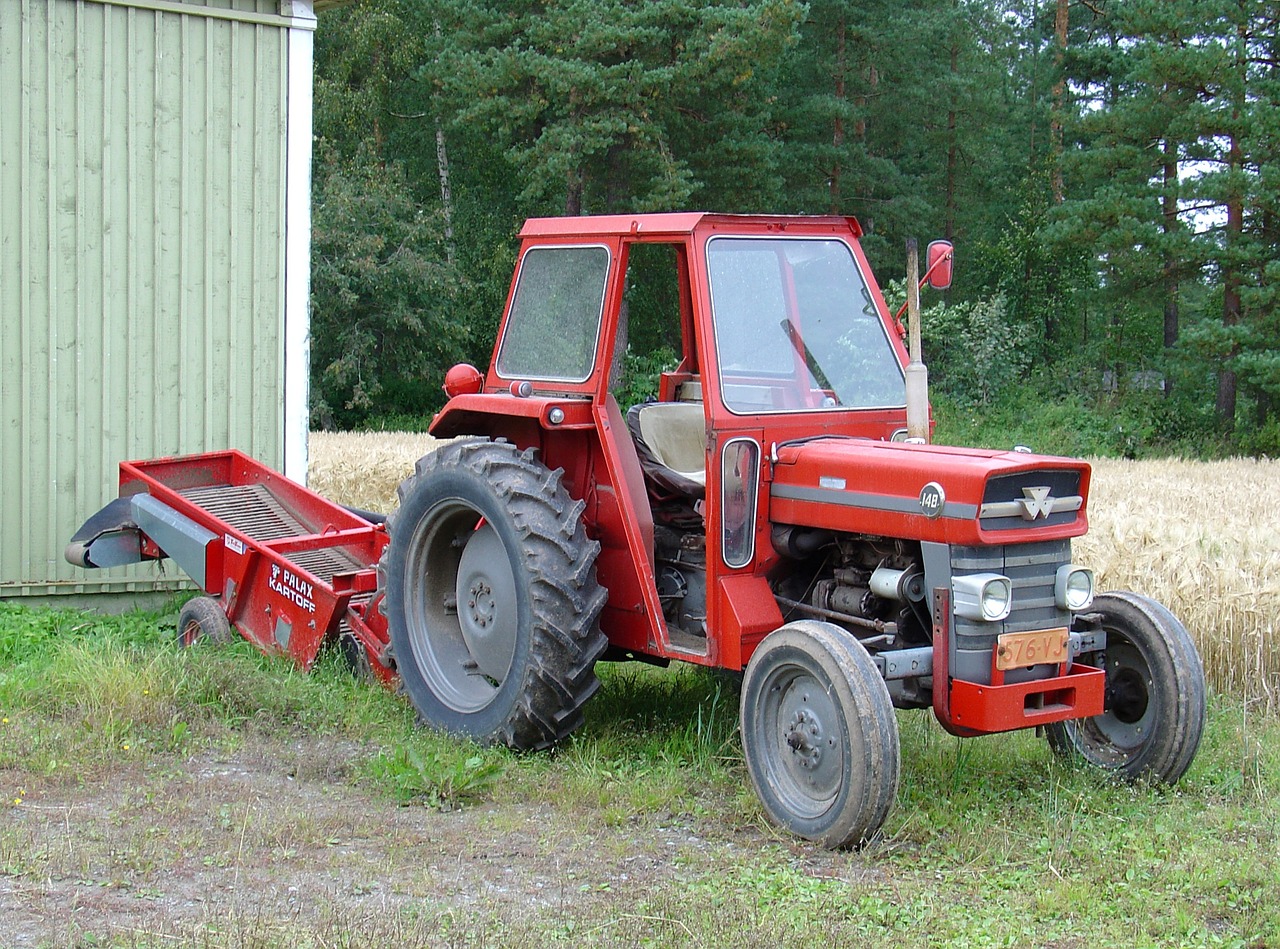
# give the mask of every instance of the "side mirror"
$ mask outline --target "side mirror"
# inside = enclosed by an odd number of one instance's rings
[[[952,242],[942,240],[938,240],[930,243],[927,248],[926,257],[926,279],[931,287],[938,290],[944,290],[950,287],[952,280],[954,250]]]

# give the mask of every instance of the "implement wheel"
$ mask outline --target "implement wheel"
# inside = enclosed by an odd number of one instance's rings
[[[228,617],[217,601],[209,597],[199,596],[188,601],[182,608],[179,614],[177,624],[177,639],[180,646],[189,647],[202,639],[217,645],[225,645],[234,641]]]
[[[597,583],[594,566],[600,545],[586,537],[581,518],[585,505],[570,498],[561,484],[562,470],[550,471],[537,460],[534,450],[522,451],[504,442],[478,440],[450,444],[418,461],[415,474],[400,484],[398,510],[387,519],[390,541],[378,570],[394,657],[407,694],[426,724],[481,741],[500,742],[517,749],[543,749],[569,734],[582,722],[582,705],[599,688],[593,665],[607,644],[597,622],[607,594]]]
[[[829,623],[799,620],[784,626],[767,636],[751,658],[745,674],[741,698],[741,727],[744,755],[753,784],[769,818],[787,830],[832,849],[863,844],[879,830],[893,804],[899,781],[899,745],[896,719],[888,690],[868,652],[849,633]]]
[[[1163,605],[1146,597],[1127,592],[1098,595],[1090,611],[1099,614],[1107,637],[1106,650],[1082,659],[1106,670],[1106,701],[1104,713],[1091,718],[1050,724],[1045,730],[1052,749],[1066,757],[1080,758],[1129,780],[1147,778],[1172,784],[1186,772],[1198,748],[1205,719],[1205,682],[1200,658],[1186,629]]]

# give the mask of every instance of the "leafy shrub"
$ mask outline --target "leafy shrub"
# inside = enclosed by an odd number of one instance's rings
[[[925,359],[930,367],[931,377],[958,401],[986,405],[999,395],[1007,385],[1021,376],[1030,364],[1031,358],[1026,346],[1026,334],[1009,323],[1005,298],[999,295],[990,299],[952,305],[938,305],[930,308],[922,319],[922,341]]]
[[[405,743],[391,751],[378,754],[367,766],[372,777],[388,786],[392,794],[403,803],[421,801],[431,807],[446,810],[483,797],[503,773],[501,761],[488,759],[482,754],[463,754],[468,748],[455,742],[441,745],[439,749],[421,752],[411,743]]]
[[[637,353],[629,346],[624,354],[621,381],[614,389],[615,398],[623,412],[632,406],[657,397],[661,373],[675,368],[680,358],[671,347],[664,345],[646,354]]]
[[[460,295],[457,269],[448,259],[440,214],[427,212],[413,196],[401,170],[395,165],[381,163],[364,154],[344,161],[322,142],[316,156],[313,204],[311,412],[314,426],[351,428],[382,412],[428,413],[444,403],[440,383],[447,368],[466,357],[471,334],[466,323],[453,317],[451,302]]]

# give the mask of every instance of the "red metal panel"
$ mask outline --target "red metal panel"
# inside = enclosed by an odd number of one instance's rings
[[[1082,505],[1072,522],[1054,526],[1038,526],[995,532],[982,530],[977,515],[989,477],[1025,471],[1076,470],[1081,473],[1081,494],[1087,498],[1089,465],[1077,460],[1027,454],[848,439],[827,439],[780,447],[773,472],[772,515],[779,522],[828,527],[832,529],[963,545],[1008,544],[1082,536],[1087,530],[1086,505]],[[942,516],[930,519],[919,505],[920,490],[934,480],[947,486],[946,506]]]
[[[733,669],[743,668],[757,645],[771,632],[783,624],[782,615],[765,577],[739,574],[723,577],[719,582],[719,620],[716,638],[721,650],[718,665]]]
[[[855,218],[834,216],[820,217],[777,215],[737,215],[696,212],[532,218],[525,221],[519,235],[523,239],[535,239],[542,244],[560,241],[579,241],[585,238],[630,237],[660,239],[687,236],[697,231],[731,230],[736,233],[780,232],[795,233],[836,233],[857,238],[863,233]]]
[[[1052,678],[1012,684],[987,685],[956,679],[951,680],[951,720],[954,725],[981,733],[993,733],[1021,729],[1065,720],[1091,717],[1104,712],[1106,672],[1095,667],[1072,663],[1064,674]]]
[[[595,410],[596,426],[600,439],[601,457],[593,478],[599,486],[597,491],[611,502],[599,504],[598,514],[602,519],[593,526],[600,535],[612,538],[611,553],[623,555],[608,557],[607,568],[599,571],[602,584],[609,588],[611,611],[622,611],[607,632],[614,644],[634,643],[630,648],[641,648],[659,655],[667,655],[669,644],[662,608],[656,590],[653,561],[654,527],[638,458],[615,400],[610,395]],[[639,647],[640,630],[644,631],[645,647]]]
[[[619,237],[642,233],[646,235],[661,234],[676,236],[690,234],[706,215],[699,212],[533,218],[526,220],[519,234],[522,239],[535,238],[544,243],[560,240],[581,240],[585,237]]]

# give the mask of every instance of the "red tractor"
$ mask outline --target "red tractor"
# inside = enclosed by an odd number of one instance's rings
[[[239,565],[255,543],[252,533],[184,508],[137,467],[122,475],[122,495],[150,494],[204,526],[197,570],[246,637],[309,663],[320,640],[343,634],[363,645],[376,672],[396,675],[428,725],[526,750],[550,746],[579,726],[600,659],[678,660],[742,671],[741,734],[748,772],[772,820],[829,848],[857,844],[876,833],[893,803],[900,775],[896,708],[931,708],[944,729],[961,737],[1043,727],[1053,748],[1128,777],[1174,782],[1186,771],[1198,747],[1205,714],[1204,673],[1190,636],[1167,608],[1131,592],[1094,595],[1092,573],[1072,562],[1071,539],[1087,532],[1088,464],[1065,458],[928,445],[928,402],[905,395],[915,367],[867,263],[853,219],[680,213],[528,220],[510,295],[488,371],[457,365],[446,376],[447,405],[433,420],[431,434],[453,440],[419,461],[384,526],[341,511],[298,521],[307,538],[268,542],[275,585],[249,610],[239,602],[266,572]],[[625,355],[632,299],[648,291],[667,301],[679,362],[658,379],[658,398],[622,413],[613,393]],[[289,554],[340,536],[351,543],[347,569],[314,570]],[[103,520],[68,555],[92,566]],[[930,248],[930,277],[949,281],[949,246]],[[183,635],[226,632],[203,616],[186,615]],[[299,583],[314,615],[298,647]],[[141,527],[141,556],[175,555]],[[178,475],[182,492],[235,477]],[[190,546],[190,529],[170,543]]]

